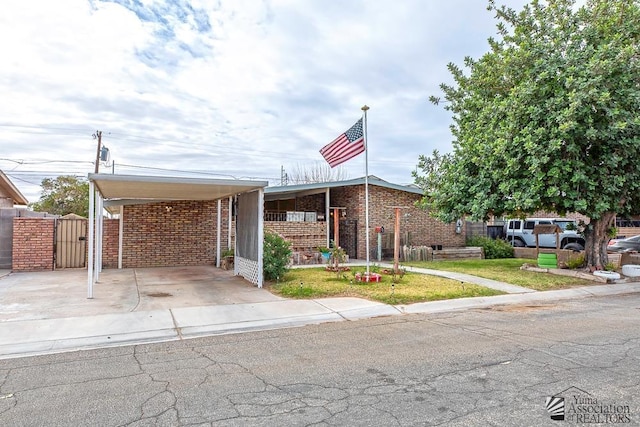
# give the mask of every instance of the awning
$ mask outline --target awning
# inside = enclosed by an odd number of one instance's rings
[[[105,206],[114,205],[144,203],[173,200],[217,200],[233,195],[263,188],[269,185],[267,181],[232,180],[226,179],[207,179],[176,177],[103,174],[89,174],[88,179],[93,182],[105,201]]]

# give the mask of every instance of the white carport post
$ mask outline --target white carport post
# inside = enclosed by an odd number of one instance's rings
[[[95,232],[96,240],[96,253],[95,260],[96,264],[95,268],[96,282],[99,281],[99,276],[102,270],[102,249],[103,221],[104,217],[103,212],[104,207],[102,195],[98,193],[97,195],[96,212],[96,228]]]
[[[258,284],[257,282],[258,288],[262,288],[263,284],[264,276],[263,272],[264,238],[264,188],[259,188],[258,205],[258,271]]]
[[[94,221],[95,209],[95,186],[94,182],[90,180],[89,183],[89,222],[88,226],[89,230],[88,265],[88,294],[87,298],[92,299],[93,297],[93,277],[94,247],[94,241],[95,237],[94,232],[95,219]]]
[[[221,263],[221,259],[220,261],[221,253],[221,246],[220,248],[221,240],[221,199],[217,199],[217,216],[216,239],[216,267],[220,269]]]
[[[232,213],[233,203],[233,196],[229,196],[228,207],[228,236],[227,249],[231,249],[231,241],[232,223],[232,219],[233,211]]]
[[[122,269],[122,261],[123,255],[122,257],[123,249],[123,222],[124,206],[122,205],[120,206],[119,217],[119,226],[118,249],[118,269]]]

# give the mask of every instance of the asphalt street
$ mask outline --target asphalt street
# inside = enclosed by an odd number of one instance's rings
[[[517,305],[488,307],[447,313],[405,315],[167,342],[0,360],[0,426],[121,426],[192,425],[271,426],[298,425],[383,426],[553,426],[602,422],[640,426],[640,295],[632,294]],[[547,408],[547,398],[563,398],[565,422],[553,421]]]

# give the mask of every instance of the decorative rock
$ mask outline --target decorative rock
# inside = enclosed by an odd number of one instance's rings
[[[621,278],[620,274],[616,272],[607,271],[603,270],[598,270],[593,272],[593,275],[606,278],[606,279],[611,280],[617,280]]]
[[[622,265],[622,273],[624,276],[631,277],[639,277],[640,275],[640,265],[632,264]]]

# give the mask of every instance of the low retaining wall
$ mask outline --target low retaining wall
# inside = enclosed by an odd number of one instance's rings
[[[463,259],[484,259],[484,255],[483,248],[479,247],[465,247],[463,248],[455,248],[445,249],[433,251],[433,260],[440,260]]]
[[[582,255],[584,252],[576,252],[572,250],[557,249],[541,248],[537,251],[536,248],[526,248],[514,247],[514,257],[517,258],[533,259],[537,259],[539,253],[555,253],[557,256],[558,263],[567,263],[570,259],[574,259]]]

